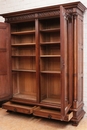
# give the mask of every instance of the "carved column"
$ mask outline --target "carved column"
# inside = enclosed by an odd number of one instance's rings
[[[75,15],[72,17],[74,17],[73,21],[74,21],[73,29],[74,27],[73,31],[74,30],[73,34],[74,32],[74,69],[73,67],[74,71],[74,75],[73,73],[74,79],[74,87],[73,88],[74,94],[73,97],[74,95],[73,108],[77,108],[78,107],[77,94],[78,85],[77,80],[77,59],[78,61],[77,57],[78,59],[77,54],[78,45],[76,44],[78,44],[77,41],[77,14],[73,14]]]

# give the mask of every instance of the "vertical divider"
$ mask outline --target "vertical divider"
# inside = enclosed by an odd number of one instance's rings
[[[37,97],[36,96],[37,100],[38,104],[40,101],[40,46],[39,33],[39,21],[36,17],[35,22],[35,34],[36,48],[36,95]]]
[[[61,42],[61,119],[62,121],[65,117],[66,113],[66,101],[65,98],[66,100],[66,96],[67,82],[67,74],[68,76],[67,71],[67,26],[66,15],[66,11],[63,6],[60,6],[60,22],[61,36],[60,34]]]

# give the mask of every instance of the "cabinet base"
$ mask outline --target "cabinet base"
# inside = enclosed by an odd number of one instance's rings
[[[34,106],[27,105],[14,103],[10,102],[5,102],[7,103],[4,103],[2,107],[5,109],[7,109],[7,112],[12,112],[10,111],[17,112],[27,114],[34,114],[32,115],[36,116],[52,119],[59,120],[69,122],[69,121],[73,123],[72,124],[73,126],[77,126],[78,125],[80,121],[83,117],[85,113],[85,110],[84,112],[82,105],[78,110],[74,111],[72,108],[72,111],[71,111],[63,118],[62,119],[61,112],[56,109],[52,109],[51,107],[51,109],[42,107]]]
[[[77,116],[77,112],[74,112],[74,116],[75,115],[71,120],[73,126],[77,126],[82,118],[84,117],[85,111],[83,109],[77,117],[76,114]]]

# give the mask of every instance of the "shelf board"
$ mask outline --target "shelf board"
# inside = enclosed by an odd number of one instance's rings
[[[23,31],[15,32],[11,32],[12,35],[17,35],[30,34],[34,34],[35,32],[35,30],[31,30],[27,31]]]
[[[62,72],[60,71],[39,71],[42,73],[54,74],[60,74]]]
[[[19,69],[12,69],[12,71],[19,72],[36,72],[36,70],[31,70]]]
[[[18,94],[14,94],[13,97],[14,98],[18,98],[30,100],[36,100],[36,96],[27,94],[23,94],[19,93]]]
[[[18,43],[16,44],[11,44],[11,46],[28,46],[35,45],[35,43],[26,43],[20,44],[22,43]]]
[[[57,57],[61,57],[61,55],[40,55],[41,58],[48,58],[55,57],[53,58]]]
[[[49,29],[42,29],[39,31],[44,32],[56,32],[60,31],[60,28],[51,28]]]
[[[47,98],[43,100],[40,102],[50,103],[57,104],[61,104],[60,100],[61,101],[60,99],[48,98]]]
[[[12,57],[28,57],[26,58],[31,57],[37,57],[34,55],[12,55]]]
[[[56,41],[58,42],[41,42],[40,45],[49,45],[60,44],[60,41]]]

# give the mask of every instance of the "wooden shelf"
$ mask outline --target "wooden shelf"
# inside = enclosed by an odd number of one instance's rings
[[[60,71],[39,71],[42,73],[54,74],[60,74],[62,72]]]
[[[52,58],[50,57],[54,58],[52,57],[56,58],[57,57],[61,57],[61,55],[40,55],[41,58]]]
[[[36,100],[36,96],[32,95],[24,94],[19,93],[14,95],[13,94],[13,98],[18,98],[30,100]]]
[[[30,70],[18,69],[12,69],[12,71],[23,72],[34,72],[35,74],[36,70]]]
[[[34,55],[12,55],[12,57],[28,57],[26,58],[31,57],[37,57]]]
[[[42,29],[39,31],[44,32],[56,32],[60,31],[60,28],[52,28],[50,29]]]
[[[23,31],[15,32],[11,32],[12,35],[17,35],[30,34],[34,34],[35,32],[35,30],[32,30],[28,31]]]
[[[36,44],[34,43],[22,43],[24,44],[18,43],[20,44],[11,44],[11,46],[31,46]]]
[[[61,41],[56,41],[58,42],[41,42],[40,45],[51,45],[58,44],[59,46],[60,42]]]
[[[47,98],[43,100],[40,102],[51,103],[56,104],[60,104],[60,102],[61,104],[60,99]]]

